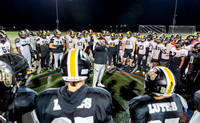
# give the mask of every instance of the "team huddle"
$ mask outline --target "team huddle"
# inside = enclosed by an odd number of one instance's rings
[[[14,54],[14,49],[5,31],[0,30],[0,118],[0,122],[8,122],[39,123],[113,123],[112,98],[111,93],[102,88],[96,87],[97,80],[98,82],[97,86],[104,87],[101,82],[105,66],[108,64],[107,68],[114,68],[121,64],[121,70],[125,70],[128,61],[129,63],[129,72],[142,73],[145,77],[144,87],[146,94],[142,96],[135,97],[130,100],[129,108],[130,116],[129,123],[177,123],[181,122],[185,123],[189,122],[187,114],[188,108],[187,101],[175,91],[181,88],[183,83],[189,88],[192,96],[194,95],[195,111],[189,123],[198,123],[200,116],[200,100],[199,83],[200,43],[198,39],[198,34],[190,35],[183,40],[181,34],[172,35],[168,37],[163,34],[158,36],[155,32],[150,32],[146,35],[142,35],[128,31],[125,37],[123,33],[117,34],[104,31],[95,35],[92,30],[79,32],[76,33],[72,30],[68,30],[64,37],[58,29],[54,30],[54,35],[51,35],[50,31],[39,30],[36,35],[27,29],[19,31],[19,38],[15,38],[15,46],[18,53]],[[33,67],[37,68],[41,67],[40,73],[44,72],[45,68],[49,71],[55,70],[62,73],[62,78],[67,84],[59,88],[47,89],[38,95],[34,90],[19,84],[26,81],[27,75],[33,73]],[[89,87],[86,83],[91,71],[91,63],[94,59],[94,70],[93,87]],[[186,83],[182,82],[186,77]],[[132,71],[134,67],[136,70]]]

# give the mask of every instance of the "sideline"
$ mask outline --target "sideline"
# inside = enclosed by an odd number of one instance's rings
[[[30,80],[31,81],[26,82],[25,85],[25,86],[29,86],[29,85],[33,84],[33,80],[36,79],[41,80],[47,78],[47,77],[57,75],[62,73],[60,72],[54,72],[52,73],[48,73],[43,75]],[[117,70],[111,69],[105,69],[105,71],[111,71],[125,74],[140,78],[140,79],[144,79],[144,76],[133,73],[131,73],[124,71]]]

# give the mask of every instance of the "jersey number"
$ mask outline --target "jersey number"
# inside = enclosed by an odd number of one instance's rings
[[[3,52],[5,53],[10,52],[4,47],[2,47]]]
[[[62,45],[62,41],[56,41],[57,45]]]
[[[179,119],[181,118],[171,118],[169,119],[165,119],[165,122],[163,123],[179,123]],[[152,121],[147,122],[149,123],[161,123],[163,122],[159,120],[156,120]]]
[[[126,45],[130,45],[130,41],[126,41]]]

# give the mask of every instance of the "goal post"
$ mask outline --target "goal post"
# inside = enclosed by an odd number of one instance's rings
[[[175,25],[177,26],[169,25],[169,29],[168,33],[181,33],[192,34],[196,32],[196,26],[179,26]]]
[[[150,31],[158,33],[166,33],[166,26],[164,25],[139,25],[139,31],[138,29],[139,33],[148,33]]]

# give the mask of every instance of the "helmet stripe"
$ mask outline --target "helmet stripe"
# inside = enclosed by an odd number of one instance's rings
[[[76,57],[76,50],[78,49],[73,49],[75,50],[71,50],[70,57],[70,69],[71,77],[76,77],[76,67],[75,63],[76,59],[75,61]]]
[[[166,68],[164,68],[165,73],[166,73],[169,80],[169,88],[168,86],[166,95],[170,95],[172,92],[174,88],[175,84],[172,73]]]

